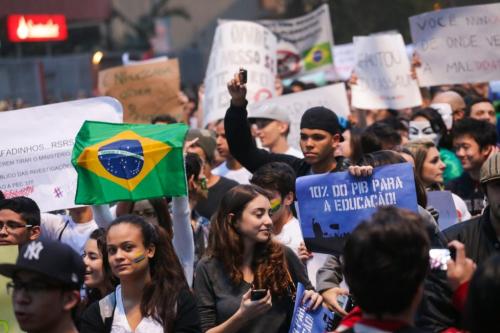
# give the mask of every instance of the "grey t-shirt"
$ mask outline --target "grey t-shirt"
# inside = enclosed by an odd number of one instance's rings
[[[194,288],[201,320],[202,331],[204,332],[228,320],[238,309],[240,305],[242,296],[251,288],[250,284],[244,281],[237,286],[233,285],[228,274],[219,260],[215,258],[206,257],[201,260],[197,266],[194,284]],[[254,333],[264,332],[269,333],[288,332],[293,313],[294,304],[291,296],[284,296],[279,298],[275,296],[272,300],[272,307],[268,312],[261,316],[250,321],[242,328],[237,332]],[[291,249],[284,246],[285,255],[291,277],[295,285],[300,282],[308,289],[313,289],[307,275],[305,267]]]

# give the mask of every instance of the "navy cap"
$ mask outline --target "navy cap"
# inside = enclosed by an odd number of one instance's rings
[[[66,286],[77,290],[81,288],[83,282],[85,267],[81,256],[68,245],[57,241],[47,240],[35,240],[24,245],[21,249],[15,264],[0,264],[0,274],[12,278],[18,271],[28,271],[38,273],[44,275],[52,281],[56,281]]]
[[[342,133],[338,118],[336,114],[331,110],[325,107],[321,106],[317,106],[306,110],[301,119],[300,129],[306,128],[311,129],[318,129],[326,131],[332,134],[332,135],[339,134],[341,138],[341,141],[343,141]]]

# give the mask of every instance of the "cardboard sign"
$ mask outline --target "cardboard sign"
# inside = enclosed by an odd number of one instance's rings
[[[417,212],[417,203],[413,167],[407,163],[399,163],[373,169],[372,177],[355,177],[346,172],[339,172],[299,177],[296,182],[296,190],[299,207],[300,220],[304,239],[309,250],[323,253],[338,254],[342,252],[345,239],[360,222],[368,218],[381,206],[394,206],[408,209]]]
[[[432,207],[436,209],[439,213],[438,225],[441,231],[459,222],[457,212],[452,195],[451,191],[428,191],[427,194],[427,205]]]
[[[225,21],[217,27],[207,69],[205,80],[205,96],[203,101],[204,125],[223,118],[230,104],[230,95],[227,89],[227,84],[241,68],[247,69],[247,99],[250,104],[273,97],[275,93],[276,59],[276,37],[266,28],[256,23],[244,21]]]
[[[302,304],[302,300],[304,295],[305,289],[302,283],[298,283],[297,287],[296,296],[292,321],[290,327],[289,333],[322,333],[333,330],[333,326],[334,314],[322,305],[313,311],[307,311],[308,304]]]
[[[99,92],[103,95],[111,96],[117,99],[122,103],[124,111],[123,121],[127,123],[150,123],[153,116],[168,114],[180,120],[182,112],[182,106],[179,100],[178,95],[180,88],[180,76],[178,60],[173,58],[172,60],[149,62],[141,64],[135,63],[131,66],[124,66],[116,67],[99,72],[98,85]]]
[[[289,113],[290,125],[290,130],[287,141],[293,147],[300,149],[299,143],[300,135],[300,123],[303,113],[308,109],[315,106],[323,106],[328,108],[336,113],[341,123],[346,122],[350,112],[344,83],[336,84],[281,96],[259,103],[255,103],[249,107],[249,116],[258,109],[262,107],[269,107],[273,102],[284,108]]]
[[[98,97],[17,110],[0,113],[0,123],[5,125],[0,132],[0,189],[7,198],[22,196],[27,196],[36,201],[42,211],[48,211],[73,207],[76,190],[77,175],[71,163],[71,155],[74,144],[74,139],[85,120],[92,120],[122,123],[122,107],[118,101],[109,97]]]
[[[468,6],[440,10],[409,17],[412,38],[416,51],[420,58],[422,65],[417,70],[420,86],[426,86],[493,81],[500,79],[500,3],[486,5]]]
[[[333,65],[333,55],[332,51],[333,43],[333,36],[329,8],[326,3],[315,10],[303,16],[291,19],[279,20],[262,20],[257,21],[272,31],[278,38],[278,72],[281,78],[287,78],[310,73],[328,68]]]
[[[422,101],[417,81],[411,78],[411,70],[403,39],[400,34],[386,34],[384,35],[376,35],[364,37],[355,37],[354,42],[356,65],[354,70],[358,78],[357,83],[352,86],[352,103],[354,107],[362,109],[402,109],[421,105]]]

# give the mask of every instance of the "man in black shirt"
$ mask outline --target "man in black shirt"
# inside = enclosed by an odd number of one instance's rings
[[[304,155],[303,159],[288,155],[271,153],[263,149],[258,149],[252,138],[249,124],[247,118],[247,112],[246,89],[245,84],[240,83],[238,75],[228,83],[228,90],[232,97],[230,106],[224,119],[226,135],[231,153],[241,164],[251,172],[263,165],[270,162],[283,162],[289,164],[294,170],[298,177],[306,175],[346,170],[348,165],[342,157],[334,158],[334,152],[342,140],[341,131],[337,116],[333,111],[321,106],[311,108],[305,112],[301,119],[300,146]]]
[[[461,161],[464,171],[462,175],[446,184],[446,188],[462,198],[465,202],[472,216],[479,215],[484,207],[483,200],[484,194],[479,183],[479,175],[481,167],[490,155],[495,151],[497,138],[496,128],[489,122],[469,118],[460,121],[455,124],[452,131],[453,139],[453,145],[457,156]]]

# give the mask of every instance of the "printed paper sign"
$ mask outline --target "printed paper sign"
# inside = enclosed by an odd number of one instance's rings
[[[417,212],[417,203],[413,168],[408,162],[380,167],[374,169],[372,176],[368,177],[355,177],[346,172],[338,172],[307,176],[297,178],[296,187],[302,231],[308,249],[315,252],[338,254],[342,252],[345,239],[360,222],[368,218],[381,206],[395,206],[408,209]]]
[[[415,49],[420,58],[422,64],[417,70],[420,86],[426,86],[494,81],[500,79],[500,3],[484,5],[469,6],[438,10],[414,16],[409,18],[412,37]]]
[[[124,111],[123,121],[127,123],[150,123],[152,118],[158,115],[163,115],[168,114],[180,120],[182,113],[182,106],[179,100],[178,95],[180,88],[180,76],[178,59],[162,61],[149,61],[142,63],[136,62],[132,65],[116,67],[99,72],[98,86],[99,92],[103,95],[114,97],[122,103]]]
[[[227,89],[227,84],[241,68],[247,69],[247,99],[250,104],[273,97],[275,93],[276,57],[276,38],[271,31],[256,23],[244,21],[225,21],[218,26],[215,33],[205,79],[205,96],[203,101],[204,119],[204,125],[223,118],[230,104],[230,95]]]
[[[451,191],[428,191],[427,194],[427,205],[432,207],[436,209],[439,213],[438,225],[440,230],[443,230],[455,224],[459,221],[457,212],[452,195]]]
[[[281,96],[259,103],[249,106],[249,116],[259,108],[264,107],[269,107],[272,103],[280,106],[289,112],[290,126],[290,132],[288,136],[288,144],[300,150],[299,142],[300,134],[300,123],[303,113],[309,108],[317,106],[324,106],[334,111],[337,115],[341,124],[347,122],[347,118],[350,112],[344,83],[336,84]]]
[[[333,36],[329,8],[328,4],[324,4],[317,9],[303,16],[291,19],[279,20],[260,20],[259,23],[265,26],[278,36],[278,72],[281,78],[286,78],[311,73],[318,70],[325,70],[333,65],[333,56],[332,52],[333,42]]]
[[[322,305],[314,311],[307,311],[308,303],[301,305],[305,290],[305,289],[302,283],[298,283],[297,287],[294,311],[289,333],[322,333],[333,330],[333,326],[334,314],[323,306]]]
[[[122,123],[122,107],[118,101],[109,97],[99,97],[17,110],[0,113],[0,124],[9,124],[0,130],[0,190],[8,197],[27,196],[36,201],[42,212],[73,207],[76,190],[77,175],[71,163],[71,155],[76,135],[85,120],[91,120]]]
[[[400,34],[387,34],[383,35],[376,35],[364,37],[355,37],[354,42],[356,65],[354,70],[358,78],[356,84],[352,86],[352,103],[354,107],[362,109],[402,109],[421,105],[422,101],[417,81],[411,77],[411,68],[407,55],[403,39]]]

